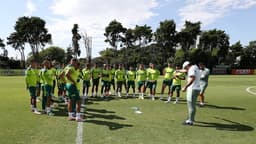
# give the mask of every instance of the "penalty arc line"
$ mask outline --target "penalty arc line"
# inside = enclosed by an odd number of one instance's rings
[[[78,122],[77,130],[76,143],[77,144],[83,144],[83,122]],[[82,97],[81,109],[81,113],[84,113],[84,106],[83,108],[84,104],[84,100]]]
[[[246,88],[246,91],[251,94],[254,95],[256,95],[256,92],[252,92],[251,90],[252,88],[256,88],[256,86],[254,86]]]

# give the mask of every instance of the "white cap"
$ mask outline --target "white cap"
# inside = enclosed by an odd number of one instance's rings
[[[189,65],[191,63],[189,61],[185,61],[183,64],[182,68],[185,69],[185,67]]]

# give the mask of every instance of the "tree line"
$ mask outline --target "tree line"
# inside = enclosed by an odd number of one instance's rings
[[[256,41],[251,41],[247,46],[243,46],[239,41],[234,44],[230,45],[229,36],[225,31],[217,29],[205,30],[201,30],[201,22],[194,22],[186,21],[183,28],[179,31],[177,30],[175,20],[167,20],[161,21],[154,32],[149,25],[137,25],[133,28],[125,28],[120,21],[113,20],[106,26],[104,34],[106,43],[110,46],[100,52],[100,56],[92,59],[92,62],[115,64],[122,63],[126,66],[135,66],[139,63],[147,64],[151,62],[155,63],[158,68],[161,69],[170,61],[176,65],[181,65],[183,61],[188,60],[196,63],[200,61],[205,63],[208,67],[212,68],[213,66],[222,64],[229,65],[236,68],[256,68]],[[6,44],[3,39],[0,39],[0,46],[4,53],[1,56],[0,68],[8,65],[8,63],[2,64],[5,56],[6,58],[6,50],[5,46],[9,45],[20,53],[20,67],[25,68],[25,62],[32,59],[35,59],[40,62],[45,58],[58,61],[66,64],[74,54],[71,45],[65,50],[57,46],[52,46],[48,48],[44,48],[46,44],[51,44],[52,40],[52,37],[45,26],[46,22],[39,17],[28,17],[24,16],[19,18],[14,25],[14,31],[7,38]],[[31,52],[26,60],[24,55],[25,45],[27,45],[31,48]]]

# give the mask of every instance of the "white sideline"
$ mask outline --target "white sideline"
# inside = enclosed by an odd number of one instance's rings
[[[255,88],[256,88],[256,86],[251,86],[253,87],[248,87],[246,90],[247,92],[253,95],[256,95],[256,93],[251,91],[250,89]]]
[[[83,144],[83,122],[78,122],[77,130],[76,143],[77,144]],[[83,108],[84,104],[84,100],[82,97],[81,108],[81,113],[84,113],[84,106]]]

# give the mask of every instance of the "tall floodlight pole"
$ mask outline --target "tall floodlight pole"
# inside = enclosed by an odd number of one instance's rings
[[[76,59],[79,55],[80,57],[81,50],[80,52],[79,45],[79,41],[81,38],[81,36],[78,32],[78,24],[74,24],[73,28],[72,29],[72,44],[73,54]]]
[[[87,32],[81,34],[83,39],[84,44],[86,51],[86,57],[88,61],[89,64],[91,64],[91,60],[92,46],[92,37],[89,36],[85,33]]]

